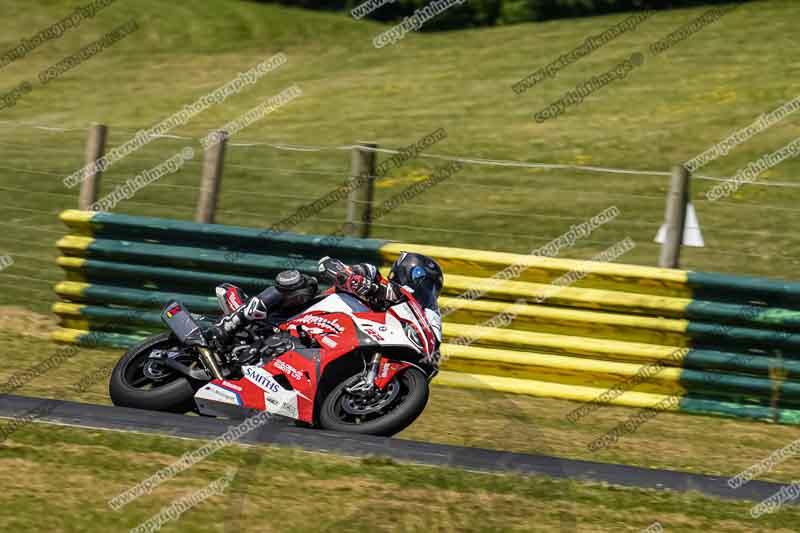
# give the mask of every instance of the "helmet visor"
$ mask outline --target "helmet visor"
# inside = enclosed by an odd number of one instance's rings
[[[438,305],[437,301],[442,288],[441,283],[437,280],[421,266],[414,266],[411,270],[407,285],[413,289],[415,299],[424,307],[433,310],[438,310]]]

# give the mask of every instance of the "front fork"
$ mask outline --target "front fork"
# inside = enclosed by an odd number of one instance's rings
[[[417,366],[410,363],[401,361],[392,361],[383,357],[380,353],[376,353],[373,357],[361,380],[346,389],[347,392],[352,394],[369,395],[375,394],[383,391],[399,372],[411,366]]]
[[[376,352],[373,357],[367,369],[367,372],[363,379],[346,389],[347,392],[351,394],[367,394],[373,392],[375,388],[375,381],[379,372],[380,362],[382,357],[381,354]]]

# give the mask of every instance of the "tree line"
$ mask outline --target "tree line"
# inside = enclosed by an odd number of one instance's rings
[[[665,9],[704,5],[713,5],[737,3],[733,0],[468,0],[460,5],[455,5],[424,25],[421,31],[437,31],[525,22],[577,17],[635,11],[648,8],[655,9]],[[378,7],[363,17],[382,22],[398,22],[415,11],[430,4],[436,0],[372,0]],[[318,10],[346,12],[350,16],[351,10],[370,0],[254,0],[264,3],[276,3],[289,6]]]

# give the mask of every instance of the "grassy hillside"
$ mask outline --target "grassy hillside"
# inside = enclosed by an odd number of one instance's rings
[[[613,16],[430,35],[408,35],[396,45],[375,50],[371,38],[386,27],[345,17],[242,2],[210,0],[182,6],[139,0],[112,5],[78,27],[1,70],[0,85],[6,91],[29,79],[35,88],[13,107],[0,111],[0,206],[5,208],[0,248],[18,259],[1,277],[10,290],[1,298],[17,302],[30,290],[37,290],[36,301],[48,298],[50,281],[62,276],[52,264],[53,242],[63,232],[52,213],[75,204],[76,192],[61,185],[61,178],[81,166],[86,125],[94,120],[111,125],[110,145],[125,143],[139,128],[149,127],[278,51],[287,53],[288,63],[250,88],[199,115],[173,133],[198,138],[294,83],[305,95],[241,132],[232,142],[270,142],[337,146],[370,139],[385,147],[401,147],[442,126],[449,136],[429,152],[501,159],[667,171],[795,96],[792,85],[800,66],[792,53],[800,6],[791,0],[762,2],[744,6],[657,57],[646,54],[644,65],[554,120],[538,125],[531,116],[577,84],[604,71],[703,13],[703,8],[662,12],[518,97],[510,85],[625,17]],[[377,221],[375,236],[428,243],[528,252],[613,204],[622,215],[561,255],[587,258],[629,235],[638,245],[620,261],[654,265],[659,247],[651,242],[662,219],[666,177],[469,165],[456,176]],[[729,199],[711,203],[701,197],[709,182],[694,181],[693,192],[707,247],[685,251],[685,267],[794,278],[798,240],[792,229],[797,216],[796,189],[749,185]],[[266,226],[337,186],[350,169],[347,150],[287,151],[264,146],[232,146],[227,153],[220,222]],[[199,156],[176,174],[162,178],[115,208],[120,212],[192,218],[200,172]],[[700,172],[724,177],[764,154],[780,148],[798,136],[798,116],[791,116]],[[141,29],[44,87],[36,81],[37,73],[133,17]],[[0,37],[2,51],[72,11],[60,2],[30,3],[7,1],[14,26]],[[105,193],[142,170],[158,164],[192,141],[166,139],[154,142],[109,169],[104,180]],[[438,161],[418,157],[378,184],[379,202],[430,173]],[[343,220],[343,201],[296,228],[300,231],[324,232]],[[800,162],[793,158],[768,172],[760,181],[794,181]],[[62,133],[20,126],[19,121],[78,129]]]

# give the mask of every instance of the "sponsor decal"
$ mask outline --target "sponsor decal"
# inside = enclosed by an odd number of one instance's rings
[[[422,328],[424,335],[421,340],[425,342],[425,345],[423,351],[427,353],[428,351],[428,347],[433,341],[433,332],[431,326],[430,326],[425,313],[419,304],[414,299],[410,299],[407,303],[412,311],[416,319],[416,323]]]
[[[372,325],[368,324],[360,324],[364,332],[368,335],[374,340],[379,341],[385,341],[384,337],[379,334],[374,330]]]
[[[296,419],[298,418],[298,410],[296,397],[293,396],[285,398],[282,401],[266,393],[264,395],[265,403],[265,407],[274,414],[285,416]]]
[[[237,391],[243,391],[242,387],[228,381],[223,381],[222,384]]]
[[[441,342],[442,338],[441,332],[442,328],[441,316],[439,314],[432,311],[426,308],[425,313],[426,317],[431,325],[435,336],[438,341]]]
[[[385,379],[388,375],[391,368],[391,363],[387,362],[388,363],[385,363],[382,369],[381,377]]]
[[[243,405],[238,395],[234,392],[223,388],[215,384],[208,384],[199,391],[198,390],[197,398],[237,405]]]
[[[269,411],[273,414],[284,416],[297,419],[298,415],[297,398],[293,394],[280,398],[279,398],[264,392],[265,410]]]
[[[337,342],[332,339],[328,337],[323,337],[319,340],[321,340],[321,342],[332,348],[335,348],[338,344]]]
[[[298,370],[284,361],[279,359],[273,360],[273,365],[278,369],[285,373],[285,374],[290,375],[293,379],[298,380],[302,380],[302,373]]]
[[[276,393],[282,390],[278,383],[266,372],[262,369],[257,367],[249,366],[244,368],[246,377],[251,381],[264,390],[268,392]]]
[[[344,327],[339,324],[337,319],[332,320],[316,315],[306,315],[292,321],[292,325],[305,324],[315,326],[325,331],[326,331],[338,334],[344,332]]]
[[[280,402],[274,397],[265,393],[264,395],[265,401],[265,402],[275,406],[280,406]]]
[[[227,294],[228,305],[229,309],[234,310],[243,304],[242,303],[235,289],[228,289]]]
[[[182,308],[178,305],[173,306],[173,307],[166,311],[166,314],[167,318],[173,318],[176,314],[182,310]]]

